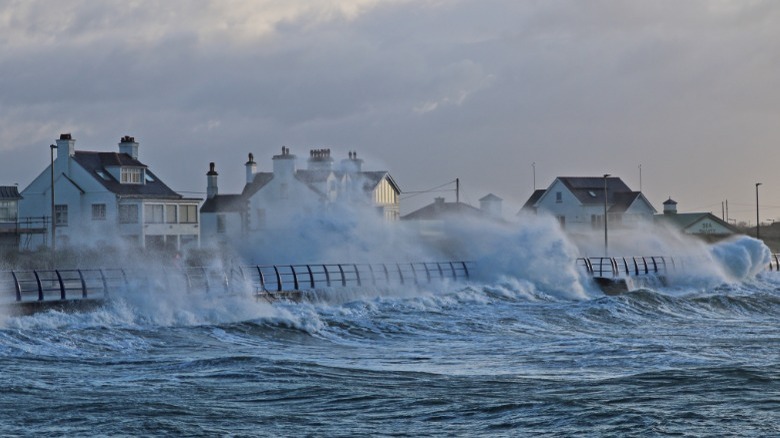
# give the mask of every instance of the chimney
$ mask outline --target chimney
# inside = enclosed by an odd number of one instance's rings
[[[307,169],[310,170],[328,171],[332,170],[332,166],[333,160],[331,157],[331,153],[330,149],[315,149],[310,151],[310,156],[308,160],[308,164]]]
[[[254,160],[253,154],[249,152],[248,156],[248,160],[245,164],[246,170],[246,184],[250,184],[253,181],[255,173],[257,172],[257,166]]]
[[[75,141],[70,133],[62,133],[56,142],[57,148],[57,155],[58,159],[62,158],[71,157],[75,155]]]
[[[357,158],[357,152],[353,151],[350,151],[348,156],[349,158],[341,161],[341,170],[351,173],[358,173],[362,171],[362,166],[363,160]]]
[[[672,200],[670,196],[669,199],[663,203],[664,209],[663,211],[665,215],[670,215],[677,214],[677,202],[673,200]]]
[[[210,169],[207,175],[207,198],[210,199],[214,197],[218,194],[218,187],[217,180],[218,174],[215,170],[215,163],[211,162],[209,165]]]
[[[274,177],[285,178],[294,176],[295,172],[295,164],[296,156],[291,154],[289,148],[282,146],[282,154],[273,156],[273,169]]]
[[[128,136],[127,135],[122,137],[119,144],[119,152],[126,154],[137,160],[138,158],[138,150],[139,144],[135,141],[134,137]]]

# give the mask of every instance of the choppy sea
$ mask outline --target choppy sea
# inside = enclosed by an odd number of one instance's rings
[[[264,302],[246,296],[210,297],[130,291],[92,312],[69,314],[52,311],[24,317],[4,317],[0,329],[0,435],[5,436],[389,436],[516,436],[521,435],[590,436],[778,436],[780,427],[780,273],[764,273],[744,281],[704,287],[644,289],[613,297],[590,291],[585,298],[563,298],[523,283],[456,284],[420,289],[356,290],[304,302]]]

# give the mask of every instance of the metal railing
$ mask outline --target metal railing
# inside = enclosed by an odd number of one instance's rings
[[[271,294],[279,292],[296,292],[326,288],[429,284],[434,282],[469,280],[474,266],[472,262],[461,261],[379,264],[316,264],[239,266],[228,269],[200,267],[189,267],[178,269],[79,269],[8,271],[0,272],[0,293],[5,298],[4,302],[35,302],[97,298],[104,298],[112,292],[127,286],[140,287],[159,287],[163,288],[182,287],[189,291],[197,290],[207,292],[245,293],[249,290],[256,294]]]
[[[683,268],[683,259],[676,259],[672,257],[656,256],[651,256],[647,257],[588,257],[578,258],[576,262],[578,267],[583,268],[590,276],[601,278],[637,276],[656,274],[662,275]]]

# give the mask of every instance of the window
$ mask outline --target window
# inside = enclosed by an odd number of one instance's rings
[[[93,221],[100,220],[105,220],[106,218],[106,204],[92,204],[92,219]]]
[[[180,223],[197,223],[197,205],[180,205]]]
[[[153,176],[147,171],[146,173],[145,171],[145,181],[148,182],[153,182],[155,181]]]
[[[104,171],[100,170],[96,170],[96,172],[102,179],[106,181],[110,181],[110,178]]]
[[[562,192],[556,192],[556,203],[562,203]]]
[[[0,201],[0,222],[16,222],[18,214],[17,205],[17,201]]]
[[[130,168],[123,167],[121,170],[121,184],[142,184],[141,174],[143,169],[137,168]]]
[[[226,219],[224,214],[218,214],[216,218],[216,223],[217,233],[221,233],[219,234],[225,233],[226,229]]]
[[[164,205],[160,204],[148,204],[144,206],[144,223],[163,223],[164,213]]]
[[[55,218],[54,218],[56,226],[63,226],[63,227],[68,225],[68,206],[65,204],[59,204],[55,206]]]
[[[119,223],[138,223],[139,216],[137,204],[130,204],[128,205],[119,205]]]
[[[166,205],[165,208],[165,222],[168,223],[177,223],[177,206],[175,205]]]

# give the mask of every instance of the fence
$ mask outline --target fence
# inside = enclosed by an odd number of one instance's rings
[[[464,261],[381,264],[314,264],[238,266],[227,270],[202,267],[189,267],[181,269],[85,269],[10,271],[0,272],[0,293],[4,298],[1,302],[40,302],[88,299],[102,299],[114,291],[131,285],[135,287],[184,287],[187,291],[198,290],[207,292],[244,293],[249,290],[258,295],[274,297],[279,292],[296,292],[336,287],[406,285],[428,284],[438,281],[461,281],[470,279],[473,263]]]

